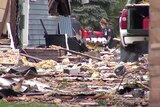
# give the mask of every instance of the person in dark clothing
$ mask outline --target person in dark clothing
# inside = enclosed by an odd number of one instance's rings
[[[72,16],[71,20],[72,26],[73,34],[76,38],[78,42],[80,47],[78,48],[80,48],[80,52],[84,52],[89,50],[88,49],[86,46],[86,41],[84,37],[83,39],[82,32],[82,28],[80,23],[76,18],[75,16]]]
[[[113,29],[109,24],[110,23],[103,18],[101,18],[100,23],[102,29],[103,35],[103,37],[105,37],[107,41],[106,40],[105,47],[110,49],[113,48],[112,41],[113,43],[113,38],[114,34]]]
[[[73,32],[73,35],[78,37],[79,39],[81,35],[81,28],[82,30],[80,22],[77,20],[75,16],[72,16],[71,20]]]

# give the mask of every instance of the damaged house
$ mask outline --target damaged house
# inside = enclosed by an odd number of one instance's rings
[[[1,15],[0,20],[0,41],[1,45],[5,45],[11,44],[12,49],[14,46],[15,48],[20,47],[35,47],[43,45],[46,45],[47,40],[45,38],[46,34],[48,36],[57,36],[67,34],[67,36],[72,36],[72,29],[70,17],[70,4],[68,0],[1,0],[0,11]]]

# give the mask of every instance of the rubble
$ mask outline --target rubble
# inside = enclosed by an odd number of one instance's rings
[[[87,55],[84,53],[73,55],[71,56],[79,60],[72,60],[68,57],[60,57],[61,61],[57,61],[53,59],[44,60],[42,59],[31,57],[34,61],[29,60],[25,55],[19,54],[13,52],[7,51],[0,55],[0,57],[7,56],[8,59],[13,59],[8,63],[4,58],[1,62],[0,89],[0,98],[5,99],[10,102],[25,102],[52,103],[60,104],[64,106],[80,107],[85,106],[95,106],[102,107],[100,106],[116,107],[125,106],[129,107],[134,106],[147,106],[148,104],[149,96],[148,98],[149,91],[148,62],[147,57],[149,56],[145,55],[141,56],[137,62],[127,63],[122,62],[118,62],[119,55],[119,48],[108,51],[104,51],[100,52],[100,58]],[[12,65],[9,64],[12,60]],[[7,66],[6,61],[8,64]]]
[[[8,51],[4,50],[6,51],[0,51],[0,64],[14,64],[18,63],[19,58],[18,54],[18,50],[6,50]]]

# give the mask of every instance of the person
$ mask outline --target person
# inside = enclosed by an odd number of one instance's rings
[[[80,39],[82,34],[81,29],[82,29],[81,26],[80,22],[76,19],[76,16],[72,16],[71,18],[72,28],[74,37],[75,35],[78,40]]]
[[[84,52],[89,50],[88,49],[86,46],[86,41],[84,37],[83,39],[82,32],[82,28],[80,23],[77,19],[76,16],[72,16],[71,18],[72,28],[73,34],[76,38],[78,41],[80,47],[78,48],[80,48],[80,52]]]
[[[112,41],[113,43],[113,36],[114,36],[112,27],[109,25],[109,21],[106,21],[106,19],[102,17],[100,21],[100,25],[103,33],[103,37],[105,37],[107,41],[106,40],[105,47],[106,49],[110,49],[113,48]]]

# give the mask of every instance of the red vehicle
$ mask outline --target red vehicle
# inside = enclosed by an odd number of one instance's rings
[[[87,39],[85,40],[88,42],[98,43],[96,42],[103,44],[105,44],[106,40],[107,39],[103,37],[103,32],[99,31],[92,31],[87,29],[83,29],[82,32],[82,36]]]
[[[92,35],[91,34],[88,29],[82,29],[82,37],[85,38],[91,38]]]
[[[93,35],[95,35],[97,37],[103,37],[103,32],[99,31],[93,31]]]
[[[103,37],[103,32],[99,31],[91,31],[87,29],[82,29],[82,36],[85,38],[98,37]]]

